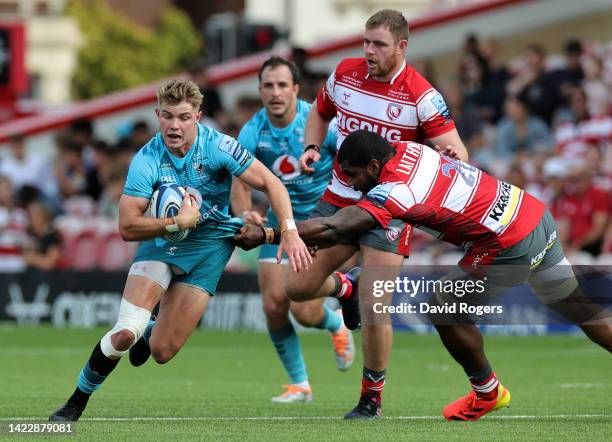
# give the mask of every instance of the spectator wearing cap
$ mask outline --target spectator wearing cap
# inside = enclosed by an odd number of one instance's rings
[[[569,170],[570,165],[567,159],[560,156],[556,156],[547,159],[542,166],[542,178],[543,190],[541,200],[547,204],[555,218],[560,217],[558,204],[560,200],[564,195],[565,183]]]
[[[537,152],[545,152],[551,150],[554,145],[554,140],[546,124],[538,117],[531,114],[528,105],[528,101],[525,94],[521,94],[517,96],[511,95],[506,98],[504,109],[504,116],[497,125],[497,129],[495,147],[497,154],[503,158],[507,159],[521,153],[525,153],[529,154]]]

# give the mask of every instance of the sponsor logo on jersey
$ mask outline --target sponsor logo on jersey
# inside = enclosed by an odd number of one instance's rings
[[[395,103],[389,103],[387,108],[387,112],[386,112],[389,119],[393,120],[397,119],[400,115],[402,111],[403,107],[402,105]]]
[[[450,112],[441,94],[437,93],[432,97],[431,101],[434,106],[441,116],[447,121],[444,122],[447,122],[451,117]]]
[[[557,237],[557,233],[555,229],[550,235],[547,243],[544,249],[535,256],[531,258],[530,265],[530,269],[534,269],[536,267],[541,263],[545,256],[547,252],[554,244]]]
[[[161,177],[160,175],[160,181],[163,183],[173,183],[175,182],[174,177],[166,175],[162,175]]]
[[[219,140],[218,148],[222,151],[231,155],[238,161],[240,158],[244,150],[237,140],[229,136],[225,135]]]
[[[494,221],[501,222],[501,219],[509,205],[511,200],[512,192],[512,185],[504,182],[501,182],[500,194],[491,211],[489,214],[489,218],[493,219]]]
[[[377,133],[390,142],[401,140],[401,131],[397,129],[388,127],[378,123],[374,123],[367,121],[360,120],[352,116],[347,117],[345,114],[341,113],[338,117],[338,126],[341,131],[351,133],[357,130],[365,130]]]
[[[384,184],[380,184],[370,190],[365,198],[377,207],[382,208],[386,202],[392,189],[394,184],[386,183]]]
[[[272,171],[283,181],[288,181],[298,177],[301,173],[299,165],[299,161],[295,158],[291,156],[287,155],[282,155],[273,163],[272,167]]]
[[[393,242],[395,241],[399,238],[401,231],[399,228],[395,227],[388,227],[386,230],[386,237],[389,242]]]

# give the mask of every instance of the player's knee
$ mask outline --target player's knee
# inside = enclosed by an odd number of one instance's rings
[[[135,336],[133,332],[127,329],[123,329],[116,332],[110,336],[111,345],[115,350],[120,351],[127,351],[135,342]]]
[[[102,353],[107,357],[116,358],[121,358],[137,340],[143,336],[150,317],[150,311],[144,308],[132,304],[124,299],[122,299],[119,313],[119,317],[113,329],[108,332],[101,340],[100,344]]]
[[[171,344],[166,344],[162,345],[151,345],[151,354],[156,363],[160,364],[164,364],[170,361],[178,352],[180,348]]]
[[[313,327],[317,325],[321,322],[321,307],[317,305],[314,309],[313,306],[309,306],[306,308],[292,308],[292,313],[297,322],[301,325],[305,327]]]
[[[268,322],[286,321],[288,317],[289,306],[289,302],[283,293],[282,297],[271,297],[271,299],[266,299],[263,304],[263,310],[265,315]]]

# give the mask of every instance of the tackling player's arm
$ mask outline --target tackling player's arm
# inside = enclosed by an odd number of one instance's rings
[[[175,217],[167,218],[151,218],[144,215],[149,205],[149,200],[145,198],[131,196],[124,194],[121,197],[119,203],[119,231],[122,238],[126,241],[142,241],[165,235],[169,232],[168,227],[176,224],[179,230],[195,228],[200,219],[199,207],[193,198],[186,192],[179,212]],[[188,203],[191,197],[191,204]]]
[[[439,152],[452,158],[458,159],[464,162],[468,162],[468,152],[459,135],[458,131],[455,128],[443,134],[429,139],[431,141]]]
[[[283,251],[287,254],[294,271],[305,269],[312,263],[312,258],[308,252],[307,247],[300,238],[297,231],[293,217],[291,202],[287,190],[280,180],[268,169],[259,161],[256,158],[252,163],[238,178],[249,186],[262,191],[266,194],[275,213],[281,224],[281,228],[279,232],[280,242],[280,246],[277,255],[277,261],[280,262]]]
[[[333,246],[341,240],[370,230],[376,227],[378,223],[374,217],[366,210],[356,206],[350,206],[340,210],[331,217],[316,218],[299,222],[297,224],[298,231],[300,236],[308,246],[327,247]],[[239,234],[234,237],[235,242],[238,246],[247,250],[256,247],[265,242],[265,234],[263,229],[253,226],[244,226],[241,230]],[[279,233],[278,229],[274,229],[274,238],[273,242],[278,242]]]

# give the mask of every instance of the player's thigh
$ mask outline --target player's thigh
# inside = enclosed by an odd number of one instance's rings
[[[268,262],[260,262],[258,266],[258,279],[259,285],[262,295],[262,302],[264,311],[267,316],[287,316],[289,309],[289,300],[286,295],[285,286],[285,280],[286,266],[284,265]]]
[[[301,298],[314,294],[323,284],[326,278],[330,275],[354,254],[358,250],[356,246],[350,245],[337,245],[329,248],[318,250],[311,266],[307,270],[302,270],[298,273],[289,268],[287,269],[286,286],[286,291],[291,299]]]
[[[182,283],[173,283],[162,298],[155,326],[152,331],[150,343],[154,352],[156,348],[175,353],[181,348],[194,330],[205,311],[211,296],[202,288]]]
[[[151,311],[159,301],[161,297],[168,287],[172,278],[172,272],[169,265],[163,262],[155,261],[142,261],[138,262],[134,262],[130,268],[123,293],[123,298],[127,301],[137,306]]]

